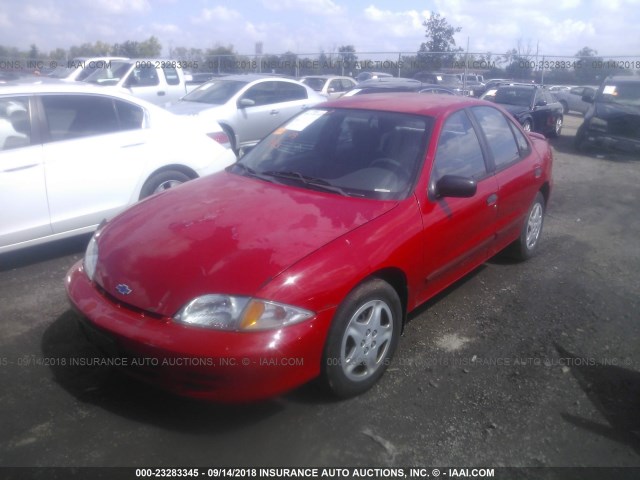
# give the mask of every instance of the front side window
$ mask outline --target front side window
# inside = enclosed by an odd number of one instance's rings
[[[234,95],[247,85],[247,82],[234,80],[213,80],[203,84],[182,98],[182,101],[186,101],[216,105],[222,105],[229,101]]]
[[[138,67],[133,70],[130,75],[127,81],[127,87],[141,87],[154,86],[159,85],[159,79],[158,74],[155,67],[148,67],[145,63],[144,67]]]
[[[111,133],[118,131],[120,127],[113,100],[107,97],[87,95],[42,95],[42,103],[47,122],[49,141],[59,141]]]
[[[434,166],[432,173],[432,181],[436,182],[445,175],[454,175],[477,179],[484,177],[487,172],[481,147],[475,131],[469,119],[464,111],[458,111],[450,116],[445,122],[439,137]]]
[[[422,165],[433,122],[433,118],[390,112],[342,109],[311,109],[302,113],[275,131],[229,169],[231,172],[275,183],[282,183],[344,195],[387,200],[404,198],[410,193]]]
[[[31,145],[31,130],[29,100],[27,96],[18,96],[14,97],[0,97],[0,152],[27,146]]]

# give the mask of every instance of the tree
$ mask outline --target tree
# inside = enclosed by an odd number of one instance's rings
[[[155,36],[150,36],[147,40],[143,41],[138,44],[138,53],[140,57],[149,58],[161,56],[160,55],[162,51],[162,46],[158,40]]]
[[[352,45],[345,45],[338,48],[338,50],[341,56],[340,74],[344,76],[345,72],[352,72],[355,68],[358,58],[355,52],[355,47]]]
[[[35,44],[31,44],[30,46],[29,57],[31,59],[37,59],[39,55],[39,51],[36,45]]]
[[[418,54],[419,61],[428,69],[438,69],[444,66],[452,66],[456,53],[462,51],[462,48],[455,48],[456,44],[454,34],[461,31],[461,27],[452,27],[443,16],[442,18],[439,13],[432,12],[429,19],[425,20],[422,25],[426,28],[425,36],[428,40],[421,44]]]
[[[212,71],[218,73],[236,73],[239,69],[240,66],[237,60],[237,55],[232,44],[224,46],[218,44],[212,49],[207,49],[205,56],[206,58],[207,67]]]
[[[594,84],[599,83],[599,77],[602,73],[601,69],[598,68],[599,65],[603,65],[602,58],[597,56],[597,51],[586,46],[579,51],[574,56],[578,58],[575,65],[575,74],[576,82],[580,84]]]
[[[517,47],[510,50],[505,53],[504,58],[505,62],[509,65],[505,66],[505,71],[508,76],[515,79],[523,80],[527,80],[531,78],[535,62],[531,60],[532,58],[532,48],[530,43],[528,43],[526,48],[522,45],[522,40],[518,40]]]

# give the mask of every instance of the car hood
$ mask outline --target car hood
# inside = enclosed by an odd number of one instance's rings
[[[117,217],[100,230],[98,238],[99,259],[94,279],[108,295],[128,305],[164,316],[172,316],[195,297],[209,293],[223,293],[252,296],[271,280],[290,266],[331,241],[389,211],[396,203],[348,197],[274,184],[225,172],[221,172],[170,190],[137,204]]]

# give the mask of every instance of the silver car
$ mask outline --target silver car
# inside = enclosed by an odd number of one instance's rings
[[[570,111],[576,111],[583,114],[588,110],[591,104],[582,100],[582,95],[594,95],[598,87],[594,86],[578,86],[571,88],[567,91],[554,92],[556,97],[563,107],[563,113],[566,114]]]
[[[285,78],[250,74],[252,75],[232,75],[214,79],[205,83],[185,96],[178,102],[169,106],[168,110],[175,114],[196,116],[204,124],[219,122],[231,140],[232,148],[237,152],[242,148],[254,145],[281,124],[298,113],[327,99],[297,81]]]
[[[350,77],[328,75],[304,76],[300,81],[325,97],[331,99],[338,98],[357,85],[356,81]]]

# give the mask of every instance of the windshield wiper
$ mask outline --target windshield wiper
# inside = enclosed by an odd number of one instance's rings
[[[261,174],[273,177],[298,180],[304,184],[313,187],[323,190],[338,193],[344,196],[356,196],[356,195],[348,193],[342,188],[332,184],[324,179],[307,176],[295,171],[266,171]]]
[[[242,163],[238,162],[226,168],[229,170],[235,170],[236,168],[241,169],[241,172],[235,172],[247,176],[257,178],[264,180],[268,182],[273,183],[272,177],[258,172]]]

